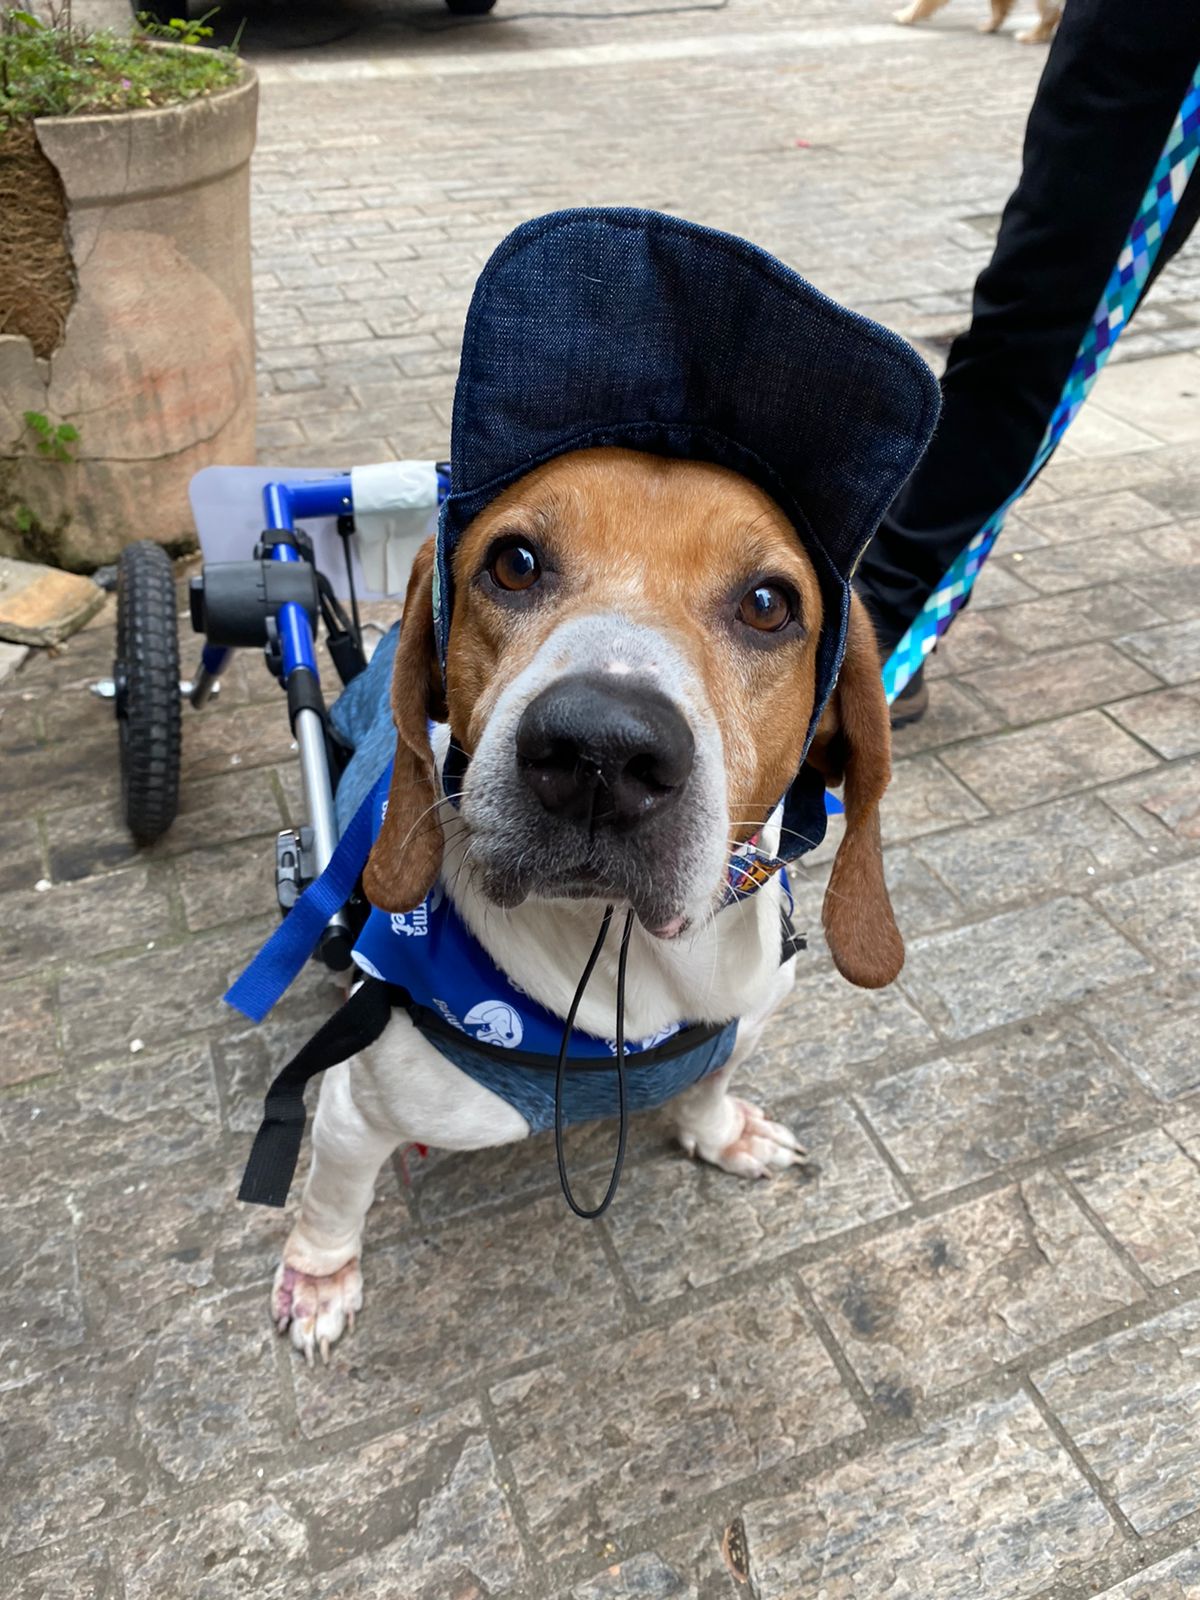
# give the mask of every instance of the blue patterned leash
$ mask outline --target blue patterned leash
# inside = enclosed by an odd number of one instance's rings
[[[1001,530],[1007,512],[1025,492],[1053,452],[1085,400],[1137,304],[1200,153],[1200,70],[1198,66],[1124,245],[1072,365],[1063,390],[1032,463],[1019,485],[959,554],[883,667],[883,680],[889,703],[904,689],[965,602]]]

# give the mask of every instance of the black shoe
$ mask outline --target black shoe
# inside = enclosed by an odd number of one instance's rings
[[[893,701],[890,708],[891,729],[895,731],[916,723],[924,717],[929,707],[929,693],[921,667],[910,679]]]

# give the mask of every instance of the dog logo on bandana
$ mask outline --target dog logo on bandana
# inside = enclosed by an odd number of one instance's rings
[[[520,1044],[524,1030],[520,1016],[512,1007],[499,1000],[488,1000],[477,1003],[464,1015],[463,1026],[481,1043],[513,1048]]]

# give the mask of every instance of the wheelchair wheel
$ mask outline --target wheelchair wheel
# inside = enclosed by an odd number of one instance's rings
[[[169,557],[160,545],[146,539],[124,548],[118,562],[116,659],[114,663],[115,700],[119,734],[123,809],[128,829],[139,843],[152,843],[168,830],[177,812],[181,756],[180,676],[174,575]]]
[[[453,16],[473,16],[486,14],[491,11],[497,0],[445,0],[448,9]]]

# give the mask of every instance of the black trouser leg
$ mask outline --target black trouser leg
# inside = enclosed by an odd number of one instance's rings
[[[885,653],[901,638],[960,551],[1018,485],[1032,463],[1091,315],[1095,310],[1200,57],[1200,0],[1068,0],[1026,127],[1022,176],[1004,211],[993,257],[976,282],[971,327],[953,343],[942,380],[943,414],[928,452],[888,512],[859,569],[858,586],[875,618]],[[1196,169],[1154,267],[1156,273],[1187,238],[1200,212],[1200,172]]]

